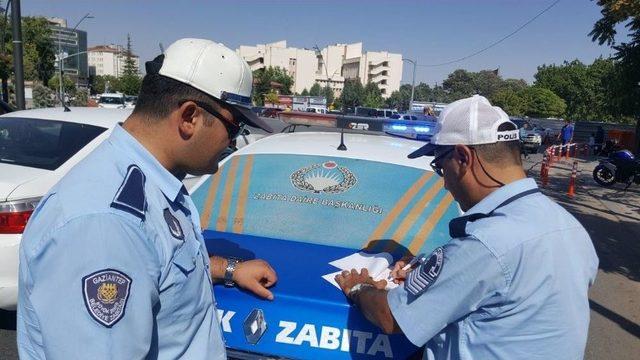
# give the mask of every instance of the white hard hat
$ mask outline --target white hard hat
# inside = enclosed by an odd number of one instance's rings
[[[478,95],[456,101],[446,106],[439,116],[434,133],[428,144],[408,155],[409,158],[416,158],[422,156],[432,156],[437,146],[455,145],[459,144],[470,145],[490,144],[502,141],[511,141],[519,139],[519,132],[516,125],[510,121],[509,117],[500,107],[492,106],[485,97]],[[514,130],[498,131],[499,126],[505,123],[512,124]]]
[[[261,128],[266,131],[272,132],[271,127],[251,111],[252,106],[251,95],[253,78],[252,73],[247,63],[235,52],[222,44],[203,39],[186,38],[178,40],[169,46],[164,53],[152,61],[146,63],[147,73],[156,73],[189,85],[213,97],[217,100],[228,104],[236,116],[249,125]]]

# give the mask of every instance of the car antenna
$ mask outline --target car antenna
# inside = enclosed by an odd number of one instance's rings
[[[347,149],[346,145],[344,143],[344,127],[341,127],[341,141],[339,146],[338,146],[337,150],[342,151],[346,151]]]

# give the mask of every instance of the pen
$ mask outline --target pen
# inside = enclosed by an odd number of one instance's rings
[[[419,262],[422,263],[425,259],[425,254],[423,253],[416,256],[400,270],[405,271],[407,271],[417,263]],[[387,279],[390,280],[394,280],[394,278],[390,273]]]

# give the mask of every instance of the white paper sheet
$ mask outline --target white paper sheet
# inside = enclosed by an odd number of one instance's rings
[[[391,271],[391,266],[394,258],[389,253],[385,252],[373,254],[361,252],[358,252],[346,257],[335,260],[329,263],[331,265],[341,270],[325,275],[321,277],[339,289],[341,289],[335,280],[335,276],[346,270],[356,269],[359,271],[363,268],[367,269],[370,275],[375,281],[387,279]],[[391,289],[397,287],[398,285],[387,280],[387,289]]]

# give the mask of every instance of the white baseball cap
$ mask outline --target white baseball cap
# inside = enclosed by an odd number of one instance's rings
[[[434,133],[428,144],[408,155],[409,158],[416,158],[422,156],[433,156],[436,146],[459,145],[457,144],[472,145],[489,144],[504,141],[519,140],[519,132],[516,126],[502,109],[496,106],[492,106],[485,97],[478,95],[456,101],[446,106],[439,116]],[[505,123],[512,124],[514,130],[498,131],[499,126]]]
[[[273,132],[272,128],[252,111],[251,95],[253,82],[252,73],[247,63],[234,51],[221,44],[210,40],[190,38],[178,40],[170,45],[163,54],[152,61],[146,63],[147,73],[157,73],[163,76],[179,81],[199,90],[221,102],[228,104],[230,109],[239,120],[249,125],[260,128],[268,132]]]

